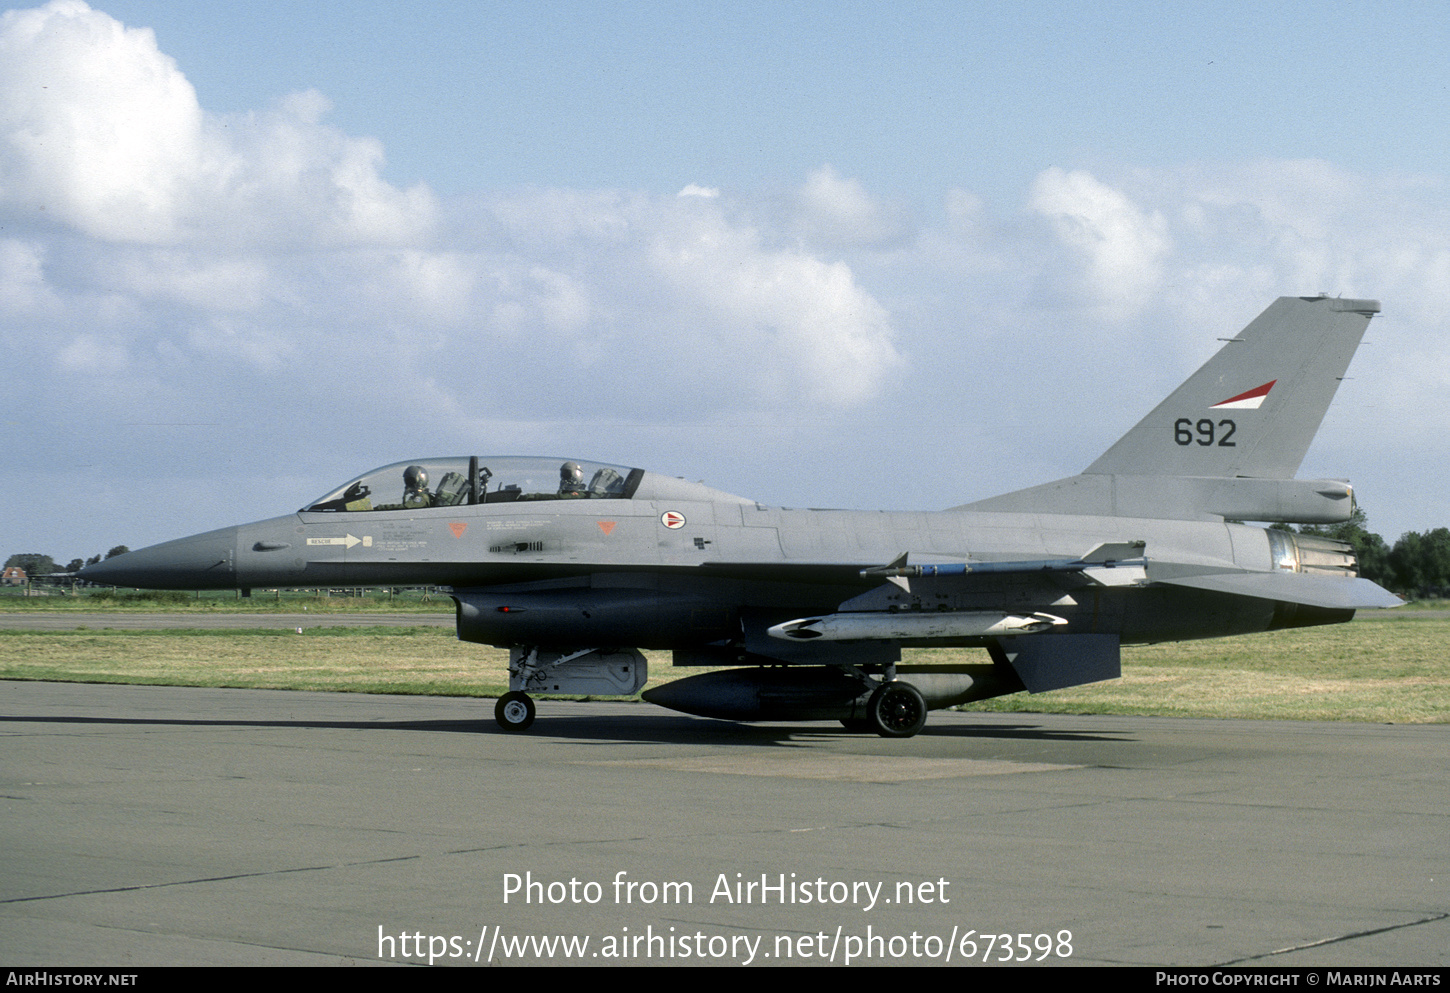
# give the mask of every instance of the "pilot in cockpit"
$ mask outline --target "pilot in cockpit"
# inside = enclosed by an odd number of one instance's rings
[[[425,469],[419,465],[410,465],[404,471],[404,492],[401,505],[406,509],[424,508],[433,506],[433,499],[428,489],[428,475]]]
[[[582,497],[587,495],[584,479],[583,469],[577,462],[567,461],[560,468],[560,483],[558,493],[559,497]]]

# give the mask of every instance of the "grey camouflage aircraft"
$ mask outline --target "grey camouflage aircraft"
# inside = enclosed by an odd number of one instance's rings
[[[697,484],[635,468],[561,459],[468,456],[400,462],[362,474],[292,514],[151,546],[86,567],[82,578],[102,583],[171,589],[440,585],[452,588],[459,639],[508,648],[511,686],[494,711],[502,729],[523,732],[536,716],[532,693],[632,695],[646,683],[645,649],[672,650],[674,665],[721,668],[647,690],[645,700],[688,713],[732,720],[838,720],[849,729],[907,738],[922,729],[929,710],[1024,690],[1036,693],[1120,676],[1120,645],[1194,639],[1348,621],[1357,609],[1397,606],[1398,598],[1361,577],[1347,543],[1236,523],[1243,520],[1329,524],[1349,519],[1355,502],[1347,481],[1294,478],[1378,302],[1320,297],[1279,299],[1080,475],[935,513],[777,509]],[[957,665],[902,665],[902,647],[985,647],[986,661]]]

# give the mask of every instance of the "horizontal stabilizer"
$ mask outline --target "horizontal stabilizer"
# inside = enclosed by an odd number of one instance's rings
[[[1268,573],[1223,573],[1158,580],[1166,584],[1330,609],[1380,609],[1401,606],[1404,601],[1367,579],[1285,572]]]

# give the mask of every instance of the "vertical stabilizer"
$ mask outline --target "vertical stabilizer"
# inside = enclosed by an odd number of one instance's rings
[[[1284,297],[1277,300],[1084,472],[1090,475],[1294,478],[1370,320],[1380,309],[1379,301],[1321,298]]]

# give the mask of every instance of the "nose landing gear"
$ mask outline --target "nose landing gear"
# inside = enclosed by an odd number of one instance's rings
[[[495,720],[503,731],[514,733],[526,731],[533,723],[536,711],[535,704],[528,694],[518,691],[511,691],[498,699],[495,709]]]

